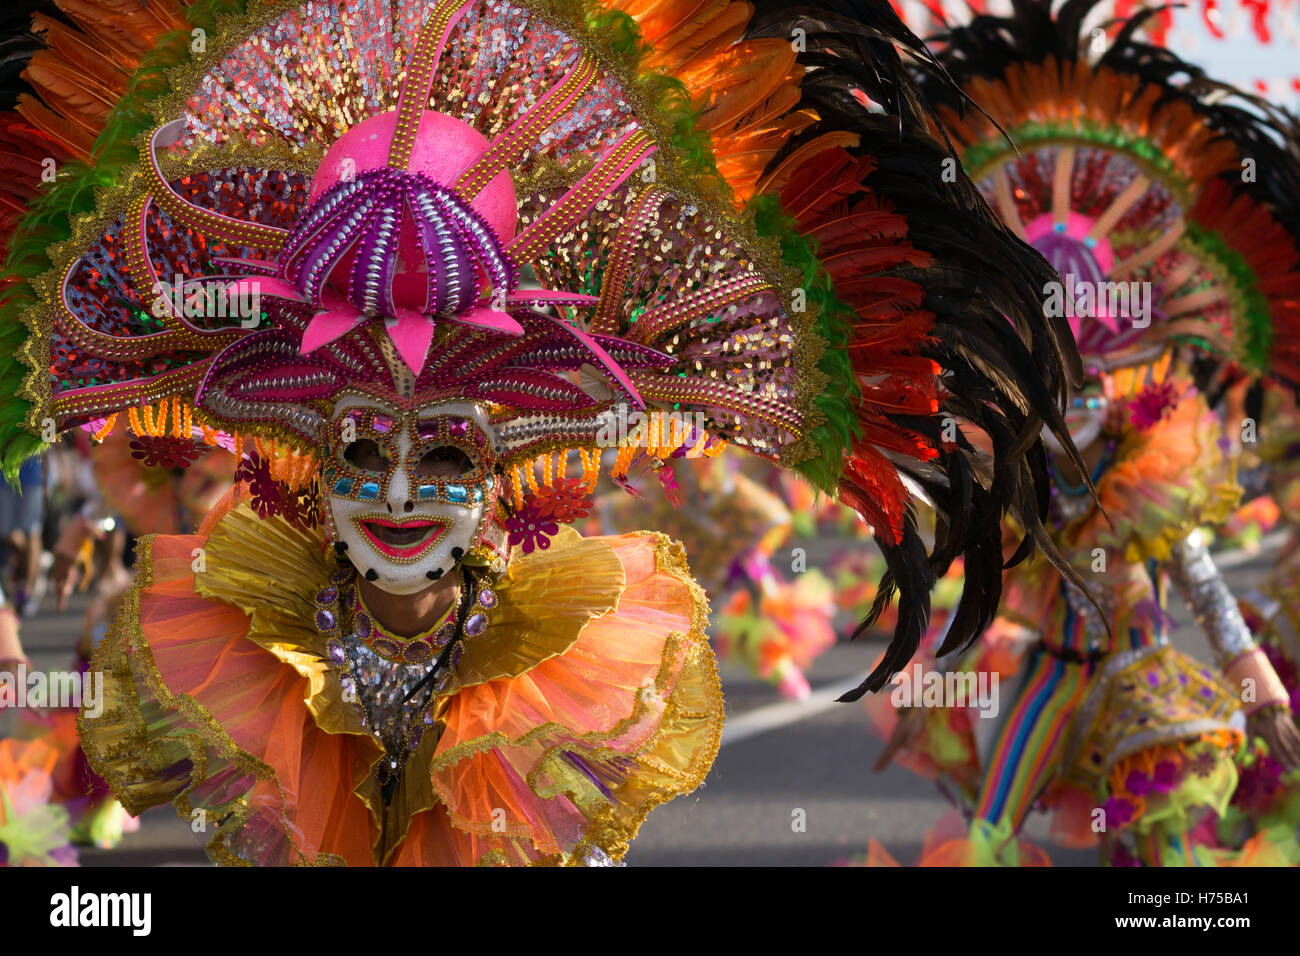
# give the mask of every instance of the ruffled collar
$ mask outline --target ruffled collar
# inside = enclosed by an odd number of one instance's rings
[[[449,700],[464,688],[497,680],[512,680],[572,647],[587,624],[616,608],[626,582],[623,568],[612,546],[598,539],[585,539],[567,527],[552,539],[549,550],[513,555],[507,570],[493,587],[498,599],[485,632],[465,640],[465,650],[429,708],[436,721],[406,760],[396,789],[386,805],[378,782],[377,769],[386,755],[354,694],[345,693],[346,666],[331,660],[327,635],[317,627],[315,595],[336,580],[340,565],[319,531],[304,531],[277,517],[262,520],[244,503],[217,522],[195,563],[195,594],[240,608],[251,619],[247,637],[309,681],[304,702],[316,724],[327,733],[356,735],[367,740],[366,771],[353,790],[369,809],[381,836],[374,852],[382,863],[406,834],[412,816],[437,804],[430,773]]]

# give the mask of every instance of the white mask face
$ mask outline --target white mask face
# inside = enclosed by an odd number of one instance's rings
[[[1086,386],[1083,390],[1073,396],[1064,416],[1070,435],[1077,449],[1083,453],[1099,439],[1108,419],[1109,403],[1098,388]],[[1042,434],[1050,453],[1057,455],[1064,454],[1064,449],[1051,432],[1045,428]]]
[[[322,468],[333,532],[357,570],[389,594],[416,594],[453,569],[477,541],[486,516],[491,514],[499,482],[494,472],[496,458],[484,409],[470,403],[447,403],[406,412],[369,396],[349,394],[337,400],[331,417],[329,451]]]

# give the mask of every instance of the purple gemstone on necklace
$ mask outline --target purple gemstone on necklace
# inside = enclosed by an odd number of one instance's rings
[[[412,642],[406,646],[404,654],[405,659],[411,663],[420,663],[426,660],[432,653],[432,647],[422,640]]]
[[[479,592],[477,599],[479,604],[483,607],[489,609],[494,608],[497,604],[497,599],[495,593],[489,590],[484,590]]]
[[[345,654],[343,646],[334,640],[328,643],[328,652],[330,660],[337,665],[343,664],[345,659]]]
[[[334,572],[331,578],[332,581],[337,584],[341,584],[347,581],[350,577],[352,573],[351,568],[340,568]]]
[[[372,628],[372,622],[366,613],[362,612],[356,615],[355,622],[355,628],[357,635],[363,639],[369,638]]]
[[[387,658],[395,658],[401,656],[401,649],[396,642],[380,638],[373,641],[373,647],[376,652]]]
[[[322,605],[330,605],[334,603],[338,596],[338,592],[336,588],[332,587],[328,587],[319,591],[316,595],[315,599],[317,604]]]
[[[433,639],[433,642],[438,648],[445,647],[454,632],[454,627],[449,623],[438,630]]]
[[[458,643],[451,652],[449,658],[449,666],[453,668],[457,666],[463,655],[465,645]]]
[[[465,623],[465,632],[471,636],[476,636],[482,633],[486,629],[487,623],[487,619],[484,614],[477,612],[468,617]]]
[[[435,723],[435,719],[432,713],[428,711],[426,711],[423,716],[423,723],[427,726],[431,726]]]
[[[319,630],[324,631],[331,631],[336,625],[336,618],[333,612],[327,609],[320,609],[315,616],[315,623]]]

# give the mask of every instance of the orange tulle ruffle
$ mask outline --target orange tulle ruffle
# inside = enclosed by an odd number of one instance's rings
[[[594,849],[618,859],[649,809],[699,785],[716,755],[722,716],[720,686],[704,632],[707,604],[686,570],[680,548],[654,533],[585,540],[571,531],[557,536],[548,552],[513,559],[503,586],[499,633],[476,656],[471,645],[436,710],[440,734],[427,734],[408,760],[395,796],[385,806],[374,773],[383,751],[355,706],[344,701],[322,637],[313,629],[311,596],[332,570],[319,536],[297,531],[278,519],[260,521],[243,505],[211,525],[212,535],[155,537],[142,548],[141,580],[96,660],[109,676],[103,719],[81,721],[88,755],[130,810],[174,799],[183,814],[204,806],[227,822],[208,850],[221,862],[441,865],[581,862]],[[230,546],[256,533],[257,554]]]

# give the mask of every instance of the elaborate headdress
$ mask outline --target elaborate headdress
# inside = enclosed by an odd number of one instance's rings
[[[627,410],[686,414],[703,427],[662,431],[649,452],[659,460],[718,439],[779,462],[854,505],[872,526],[890,564],[882,602],[898,589],[904,604],[894,645],[864,687],[877,688],[910,657],[925,626],[932,577],[967,552],[968,586],[950,633],[958,643],[980,632],[996,608],[1002,567],[1000,517],[1011,508],[1039,542],[1048,493],[1041,426],[1065,433],[1058,407],[1075,360],[1064,321],[1045,324],[1036,292],[1051,275],[1042,259],[1000,226],[963,176],[944,177],[946,152],[928,134],[894,44],[923,49],[880,1],[853,18],[852,76],[834,37],[808,23],[798,36],[740,1],[701,9],[625,0],[603,7],[559,0],[328,0],[322,3],[122,0],[92,25],[69,0],[58,3],[76,26],[42,14],[36,23],[48,42],[26,73],[41,97],[20,102],[5,142],[24,135],[73,160],[35,200],[12,243],[0,336],[22,359],[0,370],[0,394],[17,394],[0,419],[7,468],[37,449],[43,423],[102,429],[116,411],[162,402],[188,430],[190,420],[297,451],[277,473],[300,490],[302,455],[316,455],[343,421],[381,446],[398,424],[367,403],[464,405],[464,413],[402,425],[469,454],[474,481],[430,481],[431,499],[487,502],[482,545],[499,553],[540,487],[532,464],[541,456],[551,502],[594,485],[602,431]],[[327,492],[369,501],[383,497],[335,454],[320,462]],[[928,554],[908,512],[918,491],[946,516]],[[951,428],[954,418],[970,419],[993,438],[991,461]],[[582,479],[563,476],[572,450],[582,454]],[[893,114],[872,116],[855,104],[865,94]],[[351,394],[361,401],[341,419],[336,402]],[[62,237],[43,263],[38,245]],[[114,61],[140,66],[129,80]],[[412,496],[426,491],[412,470]]]
[[[1099,0],[1016,0],[1011,17],[982,15],[933,39],[938,53],[919,81],[958,147],[964,164],[1006,224],[1046,255],[1066,281],[1063,305],[1069,310],[1072,279],[1092,293],[1088,317],[1071,317],[1084,362],[1098,371],[1144,365],[1160,357],[1173,342],[1185,342],[1258,375],[1271,372],[1295,381],[1300,312],[1300,165],[1286,144],[1292,119],[1266,102],[1214,81],[1170,51],[1134,39],[1151,11],[1085,34],[1082,25]],[[1141,286],[1150,291],[1148,315],[1114,315],[1113,300]],[[970,111],[952,81],[985,112]]]

